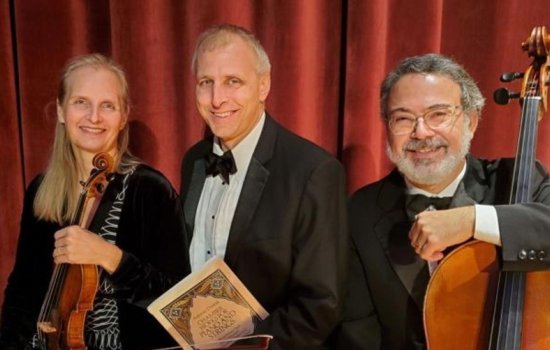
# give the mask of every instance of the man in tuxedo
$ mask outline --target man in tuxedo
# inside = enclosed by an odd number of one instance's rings
[[[468,154],[471,140],[478,125],[484,99],[470,75],[455,61],[435,53],[405,59],[386,77],[381,86],[381,114],[387,130],[387,154],[396,167],[391,173],[379,181],[359,189],[351,198],[349,208],[353,253],[350,258],[349,295],[343,321],[337,332],[338,349],[425,349],[425,340],[422,316],[423,302],[431,268],[443,257],[445,249],[472,239],[482,240],[500,247],[503,270],[533,270],[549,268],[550,236],[550,182],[547,171],[537,163],[531,186],[533,204],[507,205],[514,163],[510,158],[492,161],[478,159]]]
[[[255,333],[266,333],[274,336],[269,349],[326,349],[325,340],[339,321],[347,267],[348,242],[345,177],[341,164],[324,150],[284,129],[265,110],[265,102],[270,89],[270,65],[268,57],[259,41],[248,30],[232,25],[222,25],[210,29],[199,37],[192,63],[196,79],[196,102],[199,112],[214,135],[192,147],[183,159],[181,192],[188,230],[193,234],[190,252],[192,270],[198,270],[211,256],[221,256],[239,278],[270,314],[256,329]]]

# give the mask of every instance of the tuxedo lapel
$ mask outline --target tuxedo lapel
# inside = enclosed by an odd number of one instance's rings
[[[467,167],[466,172],[464,178],[462,182],[463,184],[462,189],[468,197],[472,199],[476,203],[484,203],[489,193],[490,188],[487,184],[487,181],[483,167],[480,161],[473,157],[469,155],[467,157]],[[465,205],[474,204],[472,203],[466,203]],[[453,205],[457,207],[461,205],[459,205]],[[459,186],[459,191],[461,190]]]
[[[184,213],[187,226],[189,228],[189,232],[194,232],[195,217],[198,205],[204,185],[206,177],[205,164],[205,159],[203,155],[195,159],[192,170],[190,184],[185,195],[186,196],[184,208]]]
[[[232,222],[226,251],[225,260],[230,264],[236,262],[243,241],[248,232],[248,229],[254,215],[262,197],[264,189],[269,179],[270,173],[265,164],[272,158],[275,146],[277,131],[278,127],[268,114],[266,116],[265,123],[259,140],[251,160],[243,185]]]
[[[415,252],[411,246],[408,237],[408,233],[412,224],[406,214],[405,207],[405,184],[400,174],[394,170],[380,191],[381,195],[378,199],[379,204],[383,209],[385,213],[374,228],[377,236],[392,267],[403,285],[417,305],[421,309],[423,304],[423,300],[429,276],[426,263]]]
[[[269,171],[262,166],[257,160],[252,159],[246,176],[246,179],[241,192],[231,226],[226,252],[226,261],[233,264],[238,257],[239,249],[243,244],[239,244],[244,240],[247,233],[247,229],[253,217],[262,195],[265,186],[269,177]]]

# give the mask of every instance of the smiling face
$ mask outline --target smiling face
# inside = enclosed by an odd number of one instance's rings
[[[113,156],[117,153],[117,143],[119,134],[126,124],[127,115],[121,111],[121,84],[116,74],[107,69],[88,66],[84,66],[73,71],[67,79],[67,92],[63,101],[57,101],[58,120],[65,125],[66,131],[76,157],[80,159],[89,159],[99,152],[107,152]]]
[[[265,108],[265,101],[270,89],[270,72],[261,73],[257,72],[257,58],[251,47],[239,36],[233,35],[231,41],[226,45],[202,52],[197,58],[196,69],[196,104],[199,112],[211,130],[221,141],[223,149],[230,149],[234,147],[252,130],[259,120]]]
[[[455,122],[445,128],[434,130],[427,126],[422,119],[418,121],[415,130],[408,134],[402,135],[395,135],[387,128],[388,137],[387,152],[390,158],[409,181],[419,188],[423,188],[435,193],[443,189],[456,178],[464,166],[465,156],[468,152],[471,139],[477,126],[478,117],[476,112],[465,112],[461,110],[457,113]],[[417,116],[421,116],[428,110],[442,106],[461,106],[461,93],[459,85],[449,78],[442,75],[413,73],[404,75],[392,88],[388,97],[387,107],[388,115],[401,111],[411,112]]]

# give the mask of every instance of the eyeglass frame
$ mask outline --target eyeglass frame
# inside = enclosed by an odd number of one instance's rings
[[[400,110],[399,112],[414,116],[415,120],[410,131],[397,133],[393,131],[392,124],[392,120],[391,115],[394,111],[391,112],[389,117],[386,120],[389,129],[393,135],[399,136],[409,134],[415,131],[418,126],[419,120],[421,118],[427,127],[433,130],[439,130],[444,129],[453,125],[464,110],[463,105],[438,105],[440,106],[431,107],[426,111],[420,115],[408,110]],[[446,125],[432,127],[427,121],[425,117],[429,114],[442,109],[452,109],[450,116],[450,122],[444,124]]]

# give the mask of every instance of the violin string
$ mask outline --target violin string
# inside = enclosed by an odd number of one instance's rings
[[[41,308],[38,320],[37,327],[37,333],[38,339],[40,343],[40,347],[45,346],[46,342],[46,336],[45,334],[38,325],[38,323],[46,322],[51,319],[51,312],[53,307],[52,302],[55,289],[55,285],[59,283],[60,265],[56,264],[54,268],[53,274],[50,283],[46,296]]]

